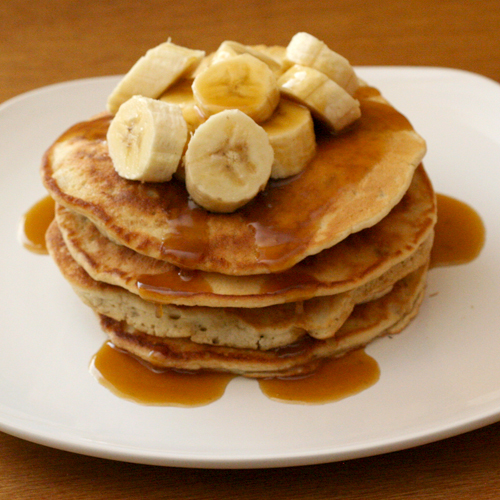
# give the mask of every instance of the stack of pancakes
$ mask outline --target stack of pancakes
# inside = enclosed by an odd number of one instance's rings
[[[373,88],[363,84],[356,93],[362,112],[358,121],[338,136],[317,129],[317,155],[303,172],[295,177],[271,182],[254,200],[232,214],[213,214],[195,205],[189,197],[182,181],[176,179],[163,183],[144,183],[122,179],[115,171],[107,150],[106,133],[112,116],[105,113],[71,128],[47,150],[41,170],[43,182],[56,203],[56,216],[46,235],[49,251],[63,274],[83,301],[99,315],[102,327],[114,345],[160,368],[228,371],[250,377],[303,375],[315,369],[322,360],[365,345],[378,336],[401,331],[417,312],[423,296],[436,216],[435,194],[421,163],[426,150],[424,140],[415,132],[410,123]]]

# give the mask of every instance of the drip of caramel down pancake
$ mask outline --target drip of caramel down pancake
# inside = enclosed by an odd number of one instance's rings
[[[149,299],[159,303],[219,307],[263,307],[292,301],[307,300],[317,296],[333,295],[360,287],[391,271],[399,278],[402,274],[398,267],[407,268],[410,258],[426,252],[436,220],[436,203],[433,189],[422,165],[416,171],[409,188],[402,199],[385,218],[375,225],[350,236],[336,245],[300,262],[290,269],[278,274],[232,276],[200,271],[185,271],[167,262],[148,257],[107,239],[89,219],[61,205],[57,206],[56,213],[57,221],[68,249],[72,256],[93,279],[122,287],[135,294],[144,293],[144,285],[139,285],[141,280],[160,292],[149,295]]]
[[[46,237],[48,249],[63,275],[81,299],[97,313],[125,323],[143,333],[160,337],[188,338],[195,343],[226,346],[236,348],[268,350],[287,345],[307,336],[322,339],[334,336],[358,303],[375,299],[389,292],[397,281],[428,262],[432,245],[432,236],[410,257],[374,280],[352,290],[334,295],[318,297],[303,301],[258,308],[217,307],[162,305],[147,301],[123,288],[94,280],[72,257],[61,235],[58,225],[55,220],[48,229]]]
[[[364,346],[382,336],[401,332],[416,315],[424,296],[427,266],[424,266],[397,282],[391,292],[376,300],[358,305],[334,337],[326,340],[319,340],[307,337],[285,347],[266,351],[201,345],[186,339],[176,339],[155,337],[136,330],[125,323],[101,315],[101,326],[115,346],[146,362],[155,368],[172,368],[190,370],[210,370],[230,372],[252,378],[305,375],[315,370],[323,359],[341,356],[350,351]]]
[[[74,126],[61,136],[45,154],[41,169],[42,181],[56,202],[88,218],[106,237],[139,253],[184,268],[228,275],[251,275],[281,272],[290,268],[308,256],[316,254],[339,243],[351,234],[373,226],[382,220],[402,199],[426,150],[425,142],[414,130],[409,121],[390,105],[377,90],[363,85],[356,94],[361,104],[362,116],[349,129],[338,135],[333,135],[317,129],[317,155],[300,175],[280,181],[273,181],[251,202],[232,214],[212,214],[195,205],[188,196],[184,184],[177,180],[161,183],[144,183],[122,179],[115,171],[107,150],[106,133],[112,116],[106,114]]]

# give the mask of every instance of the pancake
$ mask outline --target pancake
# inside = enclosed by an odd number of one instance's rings
[[[410,187],[398,205],[381,221],[376,225],[350,236],[338,244],[302,261],[283,273],[245,276],[230,276],[199,271],[188,273],[169,263],[145,256],[107,239],[89,219],[58,204],[56,211],[57,221],[71,255],[93,279],[122,287],[135,294],[143,295],[157,302],[182,305],[193,305],[217,307],[259,307],[341,293],[360,287],[390,271],[399,279],[413,259],[421,265],[421,256],[428,253],[436,217],[436,204],[432,186],[422,166],[416,170]],[[141,290],[139,281],[147,283],[160,293],[154,293],[143,284]]]
[[[415,171],[425,153],[425,143],[408,121],[373,88],[361,86],[356,96],[361,104],[362,116],[348,130],[336,136],[317,130],[318,153],[305,170],[295,177],[269,183],[266,189],[247,205],[232,214],[213,214],[198,207],[189,198],[182,182],[175,180],[160,184],[129,181],[117,176],[107,150],[106,133],[112,116],[106,114],[72,127],[46,152],[41,170],[43,183],[56,202],[88,218],[106,237],[139,253],[184,268],[238,276],[281,272],[290,268],[307,257],[338,244],[350,235],[377,224],[398,204],[409,187]]]
[[[161,305],[146,301],[122,288],[93,280],[72,257],[65,244],[55,220],[47,232],[46,238],[49,251],[60,270],[82,301],[98,313],[126,323],[148,334],[161,337],[188,338],[197,343],[228,346],[238,348],[267,350],[287,345],[307,336],[323,339],[333,336],[351,313],[357,303],[373,299],[390,291],[395,282],[428,261],[431,245],[427,245],[427,251],[420,254],[404,267],[400,266],[397,272],[390,272],[354,290],[330,296],[319,297],[304,301],[252,309],[231,307],[226,308],[191,306]]]
[[[399,333],[416,315],[424,295],[427,266],[423,266],[396,284],[391,292],[378,299],[357,306],[334,338],[319,340],[307,337],[287,347],[266,351],[201,345],[186,339],[176,339],[155,337],[136,330],[125,323],[101,315],[101,326],[115,346],[128,352],[158,369],[171,368],[190,370],[211,370],[231,372],[252,378],[305,375],[315,370],[323,359],[340,356],[354,349],[361,348],[381,336]]]

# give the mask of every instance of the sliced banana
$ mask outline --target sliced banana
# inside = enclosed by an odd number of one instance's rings
[[[212,63],[213,58],[215,54],[215,52],[211,52],[203,58],[198,66],[195,67],[193,71],[186,75],[187,78],[193,79],[208,68]]]
[[[279,101],[280,95],[275,76],[266,64],[249,54],[241,54],[212,64],[205,70],[197,75],[193,82],[192,88],[196,102],[205,115],[209,116],[228,109],[237,109],[243,112],[258,123],[263,122],[271,116]]]
[[[332,50],[323,42],[312,35],[304,32],[299,32],[293,36],[286,49],[286,58],[290,61],[297,64],[313,68],[323,73],[329,78],[338,84],[352,96],[358,87],[358,80],[354,70],[347,59]]]
[[[159,100],[179,105],[187,124],[189,133],[192,134],[200,124],[204,122],[206,118],[201,111],[195,101],[192,89],[192,84],[193,80],[183,78],[170,87],[160,96]]]
[[[268,135],[274,151],[274,160],[271,172],[271,177],[277,179],[295,175],[302,171],[313,158],[316,151],[316,141],[313,121],[309,109],[287,99],[281,99],[280,103],[272,117],[261,125]]]
[[[278,84],[282,93],[307,106],[315,116],[324,122],[336,132],[341,130],[359,118],[361,114],[359,102],[350,95],[339,85],[321,72],[309,67],[295,64],[278,79]]]
[[[141,95],[147,97],[156,98],[160,96],[164,90],[181,76],[190,72],[199,64],[205,55],[205,51],[194,50],[176,45],[168,41],[149,50],[134,65],[117,85],[108,98],[107,103],[107,108],[110,113],[116,114],[120,106],[134,95]]]
[[[286,58],[286,47],[275,45],[269,46],[261,44],[257,45],[251,46],[253,49],[275,60],[279,64],[279,68],[276,70],[274,72],[277,78],[294,64]]]
[[[233,212],[255,197],[266,185],[270,176],[274,155],[267,133],[241,110],[225,110],[208,118],[206,122],[199,126],[190,140],[184,159],[186,186],[189,193],[195,202],[209,211],[224,213]]]
[[[122,105],[111,122],[107,134],[108,149],[115,169],[120,176],[127,179],[149,182],[162,182],[170,180],[178,166],[187,140],[187,124],[178,105],[142,96],[133,96]]]
[[[212,63],[218,62],[242,54],[249,54],[267,64],[274,73],[278,72],[281,68],[281,64],[274,58],[261,51],[249,46],[233,41],[224,41],[215,52],[213,56]]]
[[[286,57],[286,47],[275,45],[270,46],[263,44],[254,45],[250,47],[255,50],[266,55],[271,58],[278,62],[281,66]]]

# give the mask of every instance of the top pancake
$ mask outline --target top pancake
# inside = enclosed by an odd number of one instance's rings
[[[164,183],[142,183],[123,179],[115,172],[107,150],[106,133],[112,116],[106,115],[75,125],[60,138],[46,153],[42,167],[42,179],[47,189],[57,202],[89,218],[106,237],[139,253],[186,268],[232,275],[248,275],[284,271],[304,259],[336,244],[351,234],[376,224],[400,201],[410,184],[415,170],[425,154],[425,142],[413,129],[410,123],[373,88],[361,86],[356,96],[360,100],[362,116],[350,129],[337,136],[318,132],[318,153],[301,175],[282,181],[269,183],[266,189],[248,204],[232,214],[212,214],[195,205],[189,198],[183,184],[176,180]]]

